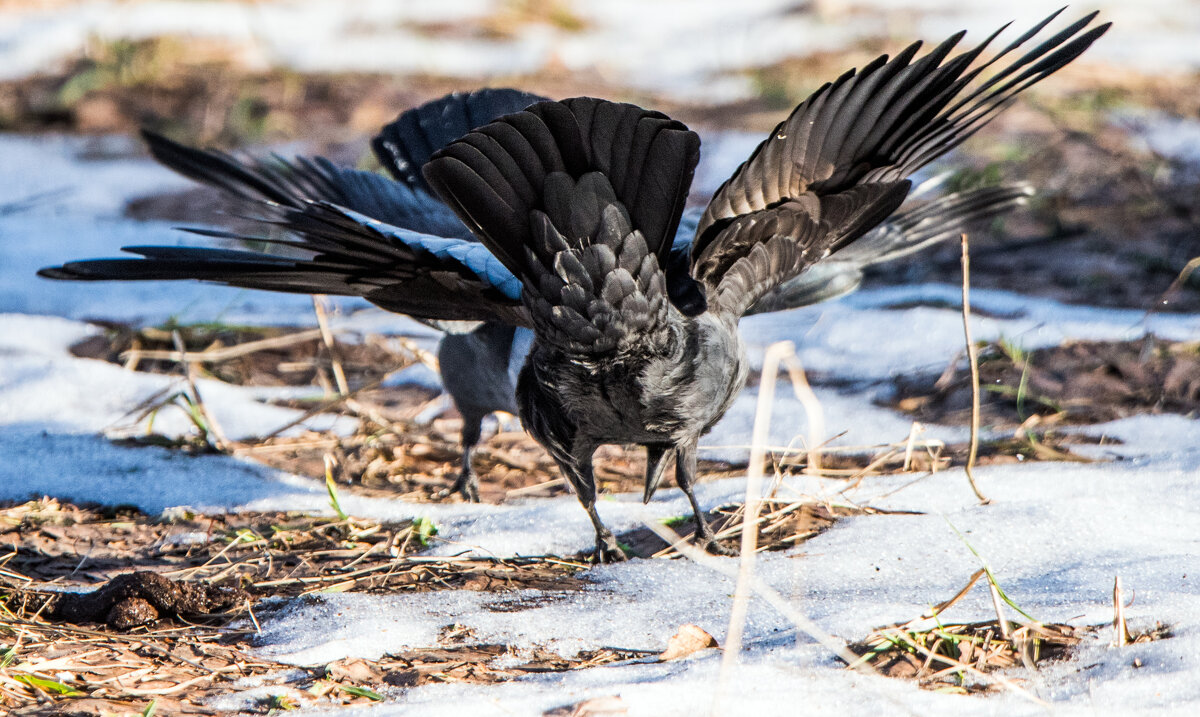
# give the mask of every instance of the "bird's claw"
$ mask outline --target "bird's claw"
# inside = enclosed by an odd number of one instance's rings
[[[627,554],[623,551],[612,534],[602,538],[598,538],[592,561],[597,564],[607,564],[623,562],[629,559]]]
[[[700,536],[693,540],[694,545],[710,554],[728,557],[736,557],[740,554],[739,551],[720,542],[714,537],[707,538]]]
[[[472,473],[462,473],[450,488],[439,491],[436,496],[439,499],[444,499],[456,493],[460,494],[467,502],[480,503],[478,478]]]

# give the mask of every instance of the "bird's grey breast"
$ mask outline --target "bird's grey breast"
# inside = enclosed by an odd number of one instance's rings
[[[532,360],[541,366],[537,374],[547,392],[553,395],[564,413],[590,443],[681,443],[711,428],[727,408],[747,377],[744,353],[735,327],[705,313],[693,319],[684,319],[673,326],[668,342],[638,355],[592,358],[574,356],[565,361],[535,344]]]

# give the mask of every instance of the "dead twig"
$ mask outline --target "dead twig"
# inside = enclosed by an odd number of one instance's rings
[[[980,491],[973,474],[973,467],[977,458],[980,423],[980,385],[977,350],[971,334],[969,289],[970,283],[970,265],[968,235],[964,232],[961,236],[962,254],[962,314],[967,353],[971,371],[972,383],[972,407],[969,454],[965,466],[965,473],[973,491],[983,505],[992,502]]]

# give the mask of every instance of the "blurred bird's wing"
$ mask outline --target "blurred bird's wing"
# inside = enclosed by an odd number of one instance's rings
[[[981,81],[980,74],[1036,35],[1058,15],[1056,11],[989,60],[970,68],[1000,31],[972,49],[949,57],[964,33],[954,35],[914,62],[920,43],[913,44],[891,59],[882,55],[858,72],[853,70],[815,92],[792,112],[715,194],[699,224],[691,255],[691,276],[703,286],[714,310],[739,316],[780,283],[864,235],[900,205],[910,187],[906,177],[963,142],[1009,104],[1018,93],[1068,64],[1109,28],[1108,23],[1085,31],[1096,13],[1085,16]]]
[[[470,238],[470,233],[448,208],[427,192],[393,180],[376,173],[339,167],[323,157],[295,157],[290,161],[278,156],[263,159],[186,146],[144,129],[142,133],[153,156],[161,163],[186,177],[218,189],[242,203],[244,208],[256,218],[280,219],[287,209],[300,209],[309,201],[325,201],[397,227],[431,235]]]
[[[1028,184],[1013,184],[959,192],[947,195],[896,214],[855,242],[803,270],[799,275],[779,285],[759,299],[745,314],[765,313],[820,303],[855,291],[862,281],[864,268],[889,262],[922,250],[932,245],[960,235],[968,226],[1005,213],[1028,202],[1034,191]]]
[[[427,195],[433,194],[421,171],[433,153],[471,131],[505,115],[515,113],[547,98],[530,93],[508,88],[486,88],[468,92],[455,92],[402,113],[397,119],[384,127],[371,143],[372,149],[381,164],[395,180]]]
[[[184,146],[149,132],[145,136],[155,157],[178,172],[219,189],[249,206],[267,230],[262,236],[193,229],[201,235],[245,241],[284,252],[276,254],[237,249],[190,247],[133,247],[128,250],[143,258],[78,261],[38,272],[46,278],[80,280],[138,280],[195,279],[243,287],[295,293],[323,293],[361,296],[384,308],[423,319],[451,321],[498,321],[527,326],[518,280],[482,246],[451,211],[424,188],[369,172],[340,168],[321,158],[272,159],[263,161]],[[408,158],[427,156],[426,143],[457,136],[462,116],[487,121],[487,111],[502,111],[533,96],[513,90],[490,90],[485,93],[451,95],[406,112],[380,135],[390,137],[388,145]],[[429,117],[450,117],[440,136]],[[420,133],[410,136],[408,127],[416,127]]]
[[[142,133],[154,158],[184,176],[219,189],[235,198],[254,206],[255,216],[280,217],[273,205],[299,210],[306,201],[323,201],[335,204],[393,226],[425,234],[472,239],[472,234],[444,204],[435,199],[419,172],[431,153],[477,126],[523,108],[544,98],[518,90],[495,88],[466,93],[452,93],[403,112],[372,140],[371,146],[382,165],[395,179],[367,171],[338,167],[325,158],[297,157],[291,160],[276,156],[264,159],[188,147],[146,130]]]

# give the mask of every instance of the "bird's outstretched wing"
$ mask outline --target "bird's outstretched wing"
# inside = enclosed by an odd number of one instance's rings
[[[184,176],[217,189],[240,202],[242,210],[258,217],[279,220],[285,216],[285,209],[302,209],[307,202],[323,201],[343,207],[388,224],[420,233],[469,239],[470,233],[448,208],[427,192],[372,172],[340,167],[321,157],[296,157],[290,160],[275,155],[261,159],[241,154],[236,155],[216,150],[189,147],[144,129],[142,134],[152,155],[162,164]]]
[[[630,342],[653,341],[665,325],[668,300],[663,268],[673,242],[699,152],[699,137],[680,123],[661,114],[630,105],[589,98],[577,98],[556,102],[543,102],[478,128],[434,154],[423,171],[429,184],[523,284],[523,297],[541,338],[569,350],[590,353],[618,350]]]
[[[528,325],[517,280],[479,242],[420,234],[384,224],[342,207],[323,202],[312,202],[297,210],[284,209],[280,222],[300,239],[249,236],[217,231],[193,230],[210,236],[259,242],[294,249],[292,257],[249,250],[202,247],[166,246],[125,247],[121,250],[142,257],[75,261],[38,271],[41,277],[64,280],[197,280],[238,287],[293,293],[315,293],[363,297],[387,310],[425,319],[463,321],[501,321],[516,325]]]
[[[1109,28],[1108,23],[1087,30],[1095,12],[1066,27],[983,80],[980,74],[1040,33],[1056,16],[1058,11],[1023,34],[989,60],[971,67],[1000,31],[972,49],[950,57],[964,33],[957,33],[914,62],[921,43],[913,44],[891,59],[883,55],[856,72],[852,70],[814,93],[794,110],[715,194],[699,224],[691,255],[691,274],[707,291],[709,302],[716,310],[740,316],[771,290],[825,256],[855,241],[899,206],[910,187],[906,177],[961,143],[1007,106],[1018,93],[1068,64]]]
[[[747,315],[777,311],[820,303],[855,291],[862,282],[864,269],[898,259],[959,235],[971,225],[1003,214],[1027,203],[1034,191],[1028,184],[1012,184],[953,193],[897,213],[856,241],[828,257],[808,267],[797,276],[779,285],[761,298],[747,311]]]
[[[262,236],[203,230],[193,232],[283,250],[275,253],[236,249],[195,247],[133,247],[126,250],[143,258],[78,261],[38,272],[46,278],[78,280],[139,280],[194,279],[242,287],[297,293],[323,293],[361,296],[387,309],[425,319],[465,321],[498,320],[517,325],[528,325],[517,279],[481,246],[451,211],[424,189],[369,172],[337,167],[323,158],[270,159],[262,160],[188,147],[147,132],[146,138],[155,157],[178,172],[219,189],[242,202],[265,226]],[[426,142],[439,138],[433,124],[408,119],[419,115],[452,117],[454,126],[443,129],[442,138],[459,129],[461,116],[488,118],[484,110],[502,111],[532,96],[515,90],[488,90],[486,104],[475,93],[451,95],[406,112],[385,129],[390,145],[409,157],[420,156]],[[455,106],[469,102],[473,109],[454,112]],[[420,134],[409,135],[405,127],[418,127]]]
[[[487,88],[468,92],[456,92],[402,113],[398,119],[384,127],[371,143],[372,149],[382,165],[395,180],[426,194],[433,194],[420,171],[433,153],[472,130],[502,116],[514,113],[548,98],[509,88]]]

